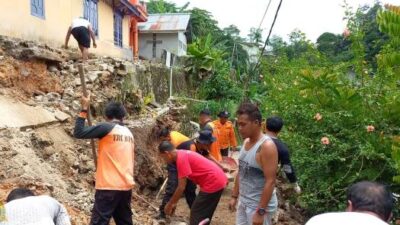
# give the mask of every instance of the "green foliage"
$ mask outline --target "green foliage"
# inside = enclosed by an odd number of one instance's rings
[[[185,69],[192,81],[192,85],[196,86],[200,86],[199,91],[199,97],[206,99],[234,99],[239,100],[241,95],[240,90],[235,84],[230,73],[230,66],[224,59],[224,52],[215,47],[216,43],[212,39],[210,34],[207,37],[198,39],[193,43],[188,46],[188,56],[185,65]]]
[[[340,36],[327,34],[320,35],[318,49],[321,55],[317,54],[314,47],[307,44],[307,40],[298,32],[293,34],[289,43],[284,43],[279,37],[272,40],[275,55],[263,61],[262,68],[267,94],[260,105],[267,115],[276,114],[284,118],[287,127],[281,137],[289,144],[304,193],[300,198],[300,204],[313,213],[340,210],[345,207],[345,191],[350,184],[362,180],[372,180],[388,184],[394,192],[400,192],[400,187],[394,183],[400,181],[400,155],[399,140],[400,110],[399,71],[397,66],[400,62],[393,55],[399,50],[394,37],[399,37],[398,33],[392,34],[396,29],[389,29],[391,22],[397,24],[397,17],[385,15],[389,10],[378,13],[378,21],[382,31],[387,32],[390,38],[380,49],[376,59],[368,61],[366,57],[369,48],[364,41],[366,35],[363,30],[364,23],[360,22],[360,15],[348,13],[350,36],[346,38],[350,44],[348,49],[352,56],[351,60],[344,62],[336,61],[336,54],[334,46],[341,42]],[[321,137],[327,137],[330,141],[330,145],[322,145]],[[367,126],[373,126],[376,130],[368,132]],[[317,113],[323,116],[321,120],[314,118]]]
[[[187,8],[189,4],[189,2],[187,3],[182,7],[177,7],[175,3],[171,3],[164,0],[150,0],[147,4],[147,9],[148,13],[154,14],[157,13],[177,13],[186,11]]]
[[[239,35],[239,30],[233,25],[220,30],[210,14],[206,11],[198,10],[194,20],[194,41],[188,48],[188,58],[186,66],[189,78],[193,79],[196,90],[194,97],[207,100],[207,103],[188,103],[192,118],[197,120],[197,113],[204,108],[210,108],[214,115],[224,108],[234,114],[237,105],[244,100],[249,100],[258,104],[265,116],[276,114],[285,120],[285,129],[282,133],[282,139],[289,144],[303,193],[299,198],[299,204],[312,213],[342,210],[346,204],[345,193],[348,186],[360,180],[371,180],[388,184],[394,192],[399,192],[400,172],[400,93],[399,86],[400,64],[399,17],[399,9],[391,6],[385,10],[377,3],[375,6],[361,8],[354,14],[348,7],[345,14],[348,24],[349,35],[322,34],[315,45],[306,38],[305,34],[298,30],[290,33],[288,43],[277,37],[272,37],[269,44],[273,49],[272,54],[262,58],[259,71],[254,71],[248,61],[248,56],[240,49],[235,50],[236,46],[240,46],[244,41]],[[331,144],[325,145],[320,142],[323,137],[329,138]],[[323,119],[313,118],[317,113],[321,114]]]
[[[333,63],[344,62],[351,60],[353,57],[352,53],[349,51],[351,43],[351,41],[345,38],[341,35],[332,34],[332,33],[327,32],[319,36],[317,40],[317,48],[319,51],[321,53],[326,57]]]
[[[202,79],[214,73],[216,69],[216,65],[217,61],[221,59],[223,55],[223,52],[215,48],[214,49],[215,44],[212,39],[211,35],[208,35],[204,38],[198,39],[193,43],[188,46],[187,53],[188,53],[185,68],[186,72],[193,75],[197,75],[198,79]]]
[[[252,28],[251,27],[250,32],[248,35],[249,41],[252,43],[260,44],[261,45],[263,41],[262,32],[264,30],[256,28]]]
[[[221,40],[222,35],[223,33],[219,27],[218,28],[218,23],[213,17],[211,13],[205,10],[197,8],[194,8],[189,11],[191,13],[190,26],[190,33],[188,33],[188,38],[189,42],[193,42],[197,39],[206,37],[206,36],[210,35],[212,36],[214,40]]]

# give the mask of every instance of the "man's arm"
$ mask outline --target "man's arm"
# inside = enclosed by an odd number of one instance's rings
[[[87,97],[83,96],[81,100],[82,110],[77,119],[76,120],[74,131],[74,137],[81,139],[103,138],[105,136],[113,129],[115,125],[110,123],[102,123],[95,126],[93,126],[85,127],[85,121],[88,115],[88,111],[90,106],[90,92]]]
[[[89,139],[98,138],[98,139],[102,138],[108,134],[114,127],[116,125],[109,123],[101,123],[97,125],[93,126],[85,126],[85,124],[87,113],[80,113],[76,120],[74,131],[74,137],[80,139]]]
[[[297,178],[293,167],[291,163],[289,151],[285,145],[284,148],[280,149],[279,151],[279,155],[280,161],[282,168],[286,175],[286,176],[290,182],[291,183],[295,183],[297,182]]]
[[[228,171],[230,170],[225,167],[219,162],[210,154],[209,153],[206,157],[205,155],[206,158],[213,162],[217,165],[225,172],[230,172]]]
[[[56,217],[55,222],[56,222],[55,225],[71,225],[70,218],[67,211],[64,206],[60,204],[59,212],[58,213]]]
[[[134,170],[135,166],[134,164],[135,162],[135,145],[133,141],[132,146],[132,155],[133,169],[133,176],[135,174],[134,172],[135,168]],[[135,181],[134,182],[135,184]]]
[[[71,25],[68,29],[65,40],[65,46],[63,47],[68,48],[69,38],[70,40],[71,30],[72,30]]]
[[[89,32],[93,42],[93,47],[96,48],[97,46],[96,42],[95,35],[91,26],[90,24],[88,27]]]
[[[258,206],[260,208],[266,208],[270,200],[275,187],[276,177],[278,162],[278,155],[277,150],[275,144],[271,141],[267,141],[262,144],[261,151],[259,152],[260,156],[260,163],[266,180],[262,194],[261,199]]]
[[[230,129],[230,145],[232,148],[236,148],[237,144],[237,142],[234,129],[233,124]]]
[[[236,174],[234,181],[234,186],[232,190],[230,203],[229,204],[229,208],[231,211],[235,211],[239,196],[239,173]]]
[[[165,207],[165,213],[168,215],[172,215],[177,203],[185,190],[187,182],[187,178],[185,177],[183,178],[179,178],[178,181],[178,185],[173,195]]]

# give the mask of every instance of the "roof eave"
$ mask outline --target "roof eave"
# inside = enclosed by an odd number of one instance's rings
[[[130,12],[129,15],[132,15],[137,17],[141,17],[141,13],[140,12],[137,8],[137,7],[133,5],[127,0],[118,0],[120,1],[122,5],[124,5],[129,12]]]
[[[186,30],[139,30],[139,33],[173,33],[186,32]]]

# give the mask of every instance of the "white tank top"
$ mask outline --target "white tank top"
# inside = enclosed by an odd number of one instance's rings
[[[90,23],[88,20],[81,18],[77,18],[73,20],[71,26],[72,29],[78,27],[84,27],[89,28],[87,27],[91,24]]]

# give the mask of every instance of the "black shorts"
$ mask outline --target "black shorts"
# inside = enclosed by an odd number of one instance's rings
[[[71,33],[73,36],[77,41],[79,45],[84,47],[86,48],[90,48],[91,42],[90,38],[89,29],[86,27],[80,26],[82,27],[76,27],[71,30]]]

